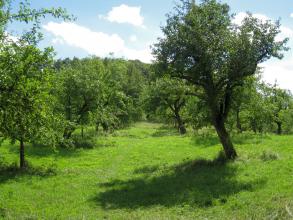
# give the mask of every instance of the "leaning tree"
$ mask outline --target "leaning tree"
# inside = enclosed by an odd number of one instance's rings
[[[245,18],[240,25],[235,24],[228,5],[220,3],[215,0],[204,0],[200,5],[190,1],[182,0],[182,4],[176,7],[175,12],[168,15],[166,24],[162,29],[164,36],[158,39],[158,43],[154,45],[153,53],[154,53],[158,67],[166,74],[186,80],[191,84],[201,89],[198,96],[206,102],[208,107],[211,121],[216,130],[224,149],[227,159],[234,159],[238,156],[225,127],[225,123],[231,106],[231,100],[235,88],[241,86],[246,77],[254,75],[259,64],[273,57],[282,58],[280,51],[286,50],[285,45],[288,39],[277,41],[276,38],[280,31],[280,22],[262,21],[249,14]]]

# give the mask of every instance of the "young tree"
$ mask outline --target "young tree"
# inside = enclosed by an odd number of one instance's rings
[[[30,8],[30,4],[26,1],[20,2],[19,7],[12,9],[10,0],[0,1],[0,132],[6,137],[20,142],[20,167],[25,168],[24,147],[24,142],[31,141],[34,136],[52,120],[45,120],[46,116],[52,116],[48,112],[48,87],[47,78],[50,74],[50,70],[52,62],[52,48],[47,48],[43,50],[37,49],[36,45],[43,38],[40,29],[41,19],[48,15],[50,15],[56,18],[70,19],[65,10],[60,8],[54,8],[48,9],[42,8],[38,10]],[[26,24],[26,30],[16,37],[7,32],[9,25],[15,21]]]
[[[103,88],[103,76],[105,73],[105,69],[102,61],[98,59],[94,59],[88,58],[80,60],[76,58],[61,68],[61,70],[55,75],[55,87],[52,92],[58,97],[59,102],[59,106],[56,106],[58,111],[64,114],[67,125],[63,135],[65,139],[69,139],[77,126],[82,126],[89,123],[89,114],[99,108],[104,95]]]
[[[141,119],[143,112],[142,108],[140,105],[140,99],[143,87],[146,83],[148,79],[146,79],[149,74],[149,66],[151,65],[141,63],[140,61],[128,61],[121,59],[115,59],[105,58],[104,63],[106,71],[103,81],[105,86],[104,94],[103,105],[94,115],[96,119],[96,127],[102,124],[104,131],[115,129],[129,125],[130,123]]]
[[[162,28],[164,35],[155,46],[153,51],[157,61],[157,64],[163,71],[172,76],[187,80],[191,84],[202,89],[200,98],[205,100],[208,106],[211,117],[211,122],[215,128],[222,144],[227,158],[232,159],[236,158],[237,154],[226,129],[225,124],[231,105],[231,98],[236,87],[241,86],[245,78],[255,74],[257,65],[273,57],[282,58],[280,51],[285,50],[286,39],[282,41],[276,41],[276,37],[280,32],[280,26],[279,22],[273,23],[269,21],[263,22],[249,15],[245,18],[240,26],[236,25],[232,23],[233,16],[229,12],[229,5],[219,3],[215,0],[205,0],[201,4],[197,5],[188,1],[182,1],[182,6],[177,8],[174,14],[168,15],[166,26]]]
[[[263,83],[261,82],[261,78],[260,69],[258,69],[256,74],[252,76],[246,78],[243,82],[241,87],[236,87],[231,100],[231,112],[228,119],[232,128],[236,121],[236,128],[239,133],[246,130],[250,127],[255,131],[262,126],[263,120],[267,115],[265,110],[266,106],[263,106],[265,101],[264,96],[261,92],[263,87]]]
[[[268,96],[270,104],[272,105],[273,121],[276,124],[277,128],[276,134],[281,135],[283,130],[282,127],[283,123],[282,116],[285,112],[289,110],[291,101],[292,101],[292,97],[289,91],[288,91],[278,88],[276,84],[272,87],[269,87],[270,93],[269,98]]]
[[[167,110],[171,111],[172,115],[176,122],[180,134],[185,134],[186,132],[185,121],[182,117],[182,111],[186,104],[188,97],[188,93],[190,90],[182,81],[171,79],[166,77],[164,78],[160,78],[158,79],[145,89],[144,100],[144,105],[147,112],[156,112],[158,109],[160,112],[164,112]]]
[[[31,45],[22,45],[19,43],[15,43],[3,48],[0,53],[0,69],[1,83],[6,86],[6,90],[1,91],[0,96],[1,109],[0,110],[0,132],[13,141],[17,140],[20,144],[20,168],[25,168],[24,143],[32,140],[40,131],[44,127],[48,127],[48,119],[51,114],[49,103],[50,98],[48,93],[49,87],[48,79],[52,66],[52,53],[51,49],[46,49],[42,51]]]

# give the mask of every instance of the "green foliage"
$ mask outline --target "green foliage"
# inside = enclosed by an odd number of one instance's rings
[[[278,134],[291,132],[291,128],[290,124],[292,120],[292,97],[291,92],[278,88],[276,84],[274,86],[261,82],[261,77],[249,78],[245,82],[242,88],[238,88],[233,97],[232,111],[229,117],[228,122],[232,130],[236,121],[236,126],[239,132],[247,130],[252,130],[255,132],[274,132]]]
[[[7,32],[9,25],[14,22],[20,22],[25,27],[23,32],[16,32],[19,34],[18,39],[20,41],[25,42],[32,45],[36,45],[43,39],[43,35],[41,31],[40,32],[41,26],[41,22],[44,18],[49,16],[67,21],[73,20],[75,18],[67,13],[66,9],[60,7],[58,8],[47,8],[33,9],[30,4],[28,0],[20,1],[17,8],[12,8],[11,4],[15,0],[1,0],[0,5],[0,36],[1,42],[4,37],[7,41],[11,38],[11,34]]]
[[[190,97],[190,93],[192,92],[191,88],[186,85],[184,81],[181,81],[164,77],[165,78],[160,78],[153,82],[148,86],[145,87],[144,92],[142,96],[142,100],[145,110],[147,114],[155,116],[161,116],[166,122],[168,118],[178,126],[178,130],[183,134],[186,132],[184,125],[186,121],[184,114],[186,103]]]
[[[30,4],[26,1],[19,3],[19,8],[12,10],[11,5],[12,1],[6,0],[0,2],[0,130],[1,136],[9,138],[13,141],[20,140],[20,165],[23,169],[25,165],[24,156],[24,142],[31,141],[37,137],[45,137],[41,133],[50,134],[49,137],[56,137],[54,129],[47,129],[51,127],[50,122],[54,121],[54,117],[51,106],[51,97],[49,93],[50,85],[48,78],[52,69],[53,57],[52,59],[53,52],[52,48],[46,48],[43,50],[38,49],[36,45],[42,39],[42,35],[40,31],[40,20],[48,15],[50,15],[56,18],[70,19],[65,10],[60,8],[42,9],[37,10],[30,8]],[[14,40],[13,36],[7,32],[8,26],[14,22],[26,23],[30,27]]]
[[[50,106],[50,96],[48,93],[48,89],[50,85],[48,81],[48,77],[50,74],[52,63],[52,54],[50,49],[42,51],[33,46],[21,45],[17,44],[13,44],[2,48],[0,67],[1,85],[2,91],[0,95],[1,110],[0,113],[1,133],[5,136],[10,138],[13,140],[21,140],[26,141],[30,140],[43,130],[39,129],[47,126],[48,119],[51,115]]]
[[[95,59],[87,59],[81,60],[75,59],[69,64],[56,73],[53,81],[56,85],[53,89],[53,93],[57,97],[58,103],[55,108],[57,112],[64,114],[64,119],[66,120],[67,124],[64,134],[64,138],[70,138],[77,125],[89,124],[89,117],[90,113],[96,110],[102,105],[103,93],[103,89],[102,78],[104,77],[105,71],[102,61]]]
[[[100,125],[106,131],[110,131],[129,124],[140,119],[142,115],[142,110],[139,104],[140,95],[143,85],[146,81],[147,69],[144,64],[134,61],[127,61],[119,59],[102,59],[95,57],[80,59],[75,58],[72,60],[68,59],[56,61],[55,66],[57,71],[54,82],[57,85],[53,92],[59,101],[59,105],[56,105],[56,111],[64,114],[67,127],[64,133],[64,138],[69,138],[77,126],[82,125],[95,125],[98,131]]]
[[[233,93],[237,87],[241,87],[247,77],[255,75],[258,65],[272,57],[282,58],[281,51],[289,49],[284,46],[288,40],[277,41],[276,37],[280,32],[280,26],[279,22],[273,23],[270,21],[263,22],[249,14],[239,26],[232,23],[233,16],[229,11],[229,6],[213,0],[207,0],[197,5],[193,2],[185,1],[181,1],[182,5],[177,7],[174,13],[167,16],[167,24],[162,29],[164,35],[154,47],[153,52],[156,58],[156,64],[161,72],[171,76],[186,80],[199,90],[198,97],[206,102],[210,115],[210,120],[216,129],[228,158],[234,159],[237,155],[225,126],[231,107]]]

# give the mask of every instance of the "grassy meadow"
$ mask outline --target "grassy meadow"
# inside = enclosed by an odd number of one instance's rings
[[[111,135],[100,137],[94,149],[56,149],[27,146],[26,151],[26,157],[33,168],[25,172],[16,171],[10,163],[18,161],[18,147],[6,142],[0,147],[1,166],[0,175],[0,219],[293,219],[293,136],[255,135],[246,133],[232,136],[240,157],[234,162],[225,163],[216,158],[221,148],[216,135],[205,133],[180,136],[176,131],[158,124],[140,122],[128,129],[117,131]]]

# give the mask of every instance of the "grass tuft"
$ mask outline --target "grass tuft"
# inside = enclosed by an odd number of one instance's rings
[[[279,160],[279,158],[280,158],[278,153],[276,153],[268,151],[263,151],[260,157],[261,160],[266,161],[270,161]]]

